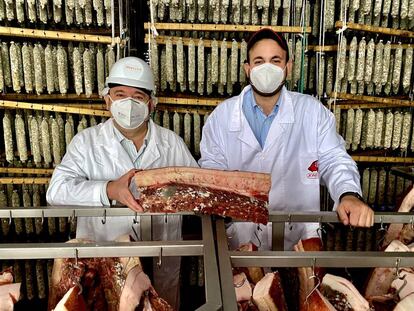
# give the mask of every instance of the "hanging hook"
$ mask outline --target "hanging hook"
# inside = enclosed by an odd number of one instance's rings
[[[321,242],[323,248],[324,245],[323,244],[323,234],[327,233],[326,232],[326,231],[323,226],[322,221],[322,216],[320,216],[319,219],[319,226],[317,230],[317,234]]]
[[[41,224],[43,227],[44,221],[44,210],[42,210],[41,213]]]
[[[321,283],[320,279],[319,278],[315,273],[316,258],[313,258],[312,261],[312,274],[309,278],[309,280],[315,279],[317,280],[316,284],[310,292],[306,297],[305,301],[307,304],[309,303],[308,300],[311,296],[318,288]]]
[[[244,278],[240,281],[242,282],[237,283],[233,283],[233,284],[235,288],[239,288],[243,286],[247,280],[247,279],[246,277],[242,277]]]
[[[136,211],[135,214],[133,221],[133,224],[137,224],[138,222],[138,214]]]
[[[104,226],[106,223],[106,209],[104,209],[103,218],[101,221],[101,222]]]
[[[403,281],[403,283],[397,291],[396,289],[395,295],[394,293],[395,297],[398,297],[401,291],[404,289],[408,282],[406,278],[407,274],[404,274],[404,275],[397,278]]]
[[[167,224],[168,222],[167,213],[165,213],[164,218],[164,223]]]
[[[288,214],[288,222],[289,230],[292,230],[291,219],[291,214]]]
[[[158,260],[157,264],[158,268],[161,268],[162,264],[162,253],[163,249],[164,248],[160,247],[160,251],[159,253]]]
[[[379,231],[386,231],[386,229],[385,229],[382,216],[380,216],[380,227]]]
[[[74,250],[75,266],[74,264],[75,268],[79,268],[78,261],[78,250],[76,247]]]
[[[397,258],[395,266],[396,271],[395,275],[395,279],[397,278],[401,278],[400,273],[400,269],[399,267],[401,259],[399,258]]]
[[[10,209],[9,214],[9,223],[8,221],[9,227],[11,225],[12,221],[12,212]]]

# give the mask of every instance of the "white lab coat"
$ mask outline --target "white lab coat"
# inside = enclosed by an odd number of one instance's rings
[[[320,183],[326,184],[332,197],[336,203],[341,194],[348,191],[361,193],[358,170],[356,164],[346,152],[343,138],[336,132],[334,115],[316,99],[311,96],[289,91],[282,87],[279,110],[270,128],[263,150],[254,135],[242,110],[243,95],[251,88],[247,85],[240,94],[223,102],[212,112],[204,126],[200,145],[201,157],[199,163],[201,167],[210,168],[270,173],[272,186],[269,195],[269,211],[320,211]],[[241,243],[252,242],[266,250],[271,248],[271,224],[269,223],[266,231],[263,225],[259,231],[256,224],[234,223],[228,228],[229,242],[234,249]],[[317,235],[318,224],[309,224],[293,223],[285,229],[285,249],[291,249],[300,238],[304,239]],[[315,170],[315,161],[319,170]]]
[[[106,181],[117,179],[135,167],[125,150],[115,136],[113,126],[113,119],[111,118],[104,123],[84,130],[73,138],[61,163],[55,169],[47,191],[47,202],[52,205],[65,205],[102,206],[101,199],[102,187],[106,192]],[[173,132],[157,125],[150,119],[149,124],[151,135],[141,160],[140,169],[157,168],[171,166],[198,166],[182,139]],[[96,217],[79,217],[77,224],[77,238],[86,238],[98,241],[112,241],[124,234],[136,236],[132,229],[133,217],[127,216],[123,217],[107,217],[105,225],[101,223],[102,218]],[[181,216],[169,216],[166,224],[163,215],[153,221],[153,240],[181,240]],[[171,283],[178,283],[179,260],[170,265],[166,263],[168,259],[175,259],[171,257],[163,259],[163,269],[154,269],[165,275],[162,283],[170,287]],[[139,217],[138,224],[133,227],[139,235]],[[166,293],[155,286],[163,297]]]

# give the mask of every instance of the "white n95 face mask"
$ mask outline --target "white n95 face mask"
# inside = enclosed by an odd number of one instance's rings
[[[148,104],[138,100],[129,97],[122,99],[113,101],[110,110],[113,117],[118,124],[120,126],[125,129],[135,129],[142,125],[149,117],[149,111]]]
[[[269,63],[265,63],[251,69],[249,78],[251,83],[258,92],[265,94],[271,94],[277,90],[282,83],[284,79],[284,70],[278,66]]]

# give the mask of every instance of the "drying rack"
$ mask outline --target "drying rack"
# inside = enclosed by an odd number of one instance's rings
[[[336,212],[296,213],[292,213],[272,212],[269,217],[269,221],[272,222],[272,244],[273,251],[263,251],[251,252],[229,251],[224,221],[220,219],[216,221],[217,244],[217,252],[220,276],[220,284],[222,292],[223,310],[234,311],[238,310],[237,305],[233,281],[232,267],[326,267],[330,268],[339,267],[356,268],[385,267],[395,267],[397,271],[402,267],[414,267],[414,254],[410,252],[397,252],[361,251],[357,252],[351,251],[296,252],[294,251],[283,251],[283,246],[284,230],[286,223],[300,222],[325,223],[340,223]],[[414,217],[414,213],[375,213],[375,223],[383,224],[388,223],[406,223],[413,224]]]
[[[173,256],[203,256],[204,260],[205,292],[206,302],[196,310],[202,311],[221,310],[222,306],[214,240],[213,235],[211,217],[207,216],[200,216],[202,221],[202,240],[180,241],[151,241],[152,216],[169,215],[161,213],[152,213],[138,214],[127,208],[107,208],[68,206],[47,206],[49,207],[0,209],[0,218],[8,218],[10,222],[15,218],[27,218],[68,217],[72,219],[76,217],[102,217],[102,222],[106,221],[106,217],[119,216],[127,216],[140,217],[140,225],[142,241],[134,242],[105,242],[81,244],[75,243],[0,243],[0,259],[36,259],[59,258],[80,258],[103,257],[127,257],[131,256],[150,257],[157,257],[162,265],[162,257]],[[173,215],[194,215],[194,213],[176,213]]]

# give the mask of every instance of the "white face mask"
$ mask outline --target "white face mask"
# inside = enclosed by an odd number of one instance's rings
[[[112,115],[118,125],[125,129],[135,129],[142,125],[149,117],[149,111],[148,104],[138,100],[137,100],[130,97],[122,99],[113,101],[112,102],[110,109]]]
[[[251,69],[249,78],[252,85],[260,92],[264,94],[270,94],[276,91],[284,80],[284,70],[278,66],[269,63],[265,63]]]

